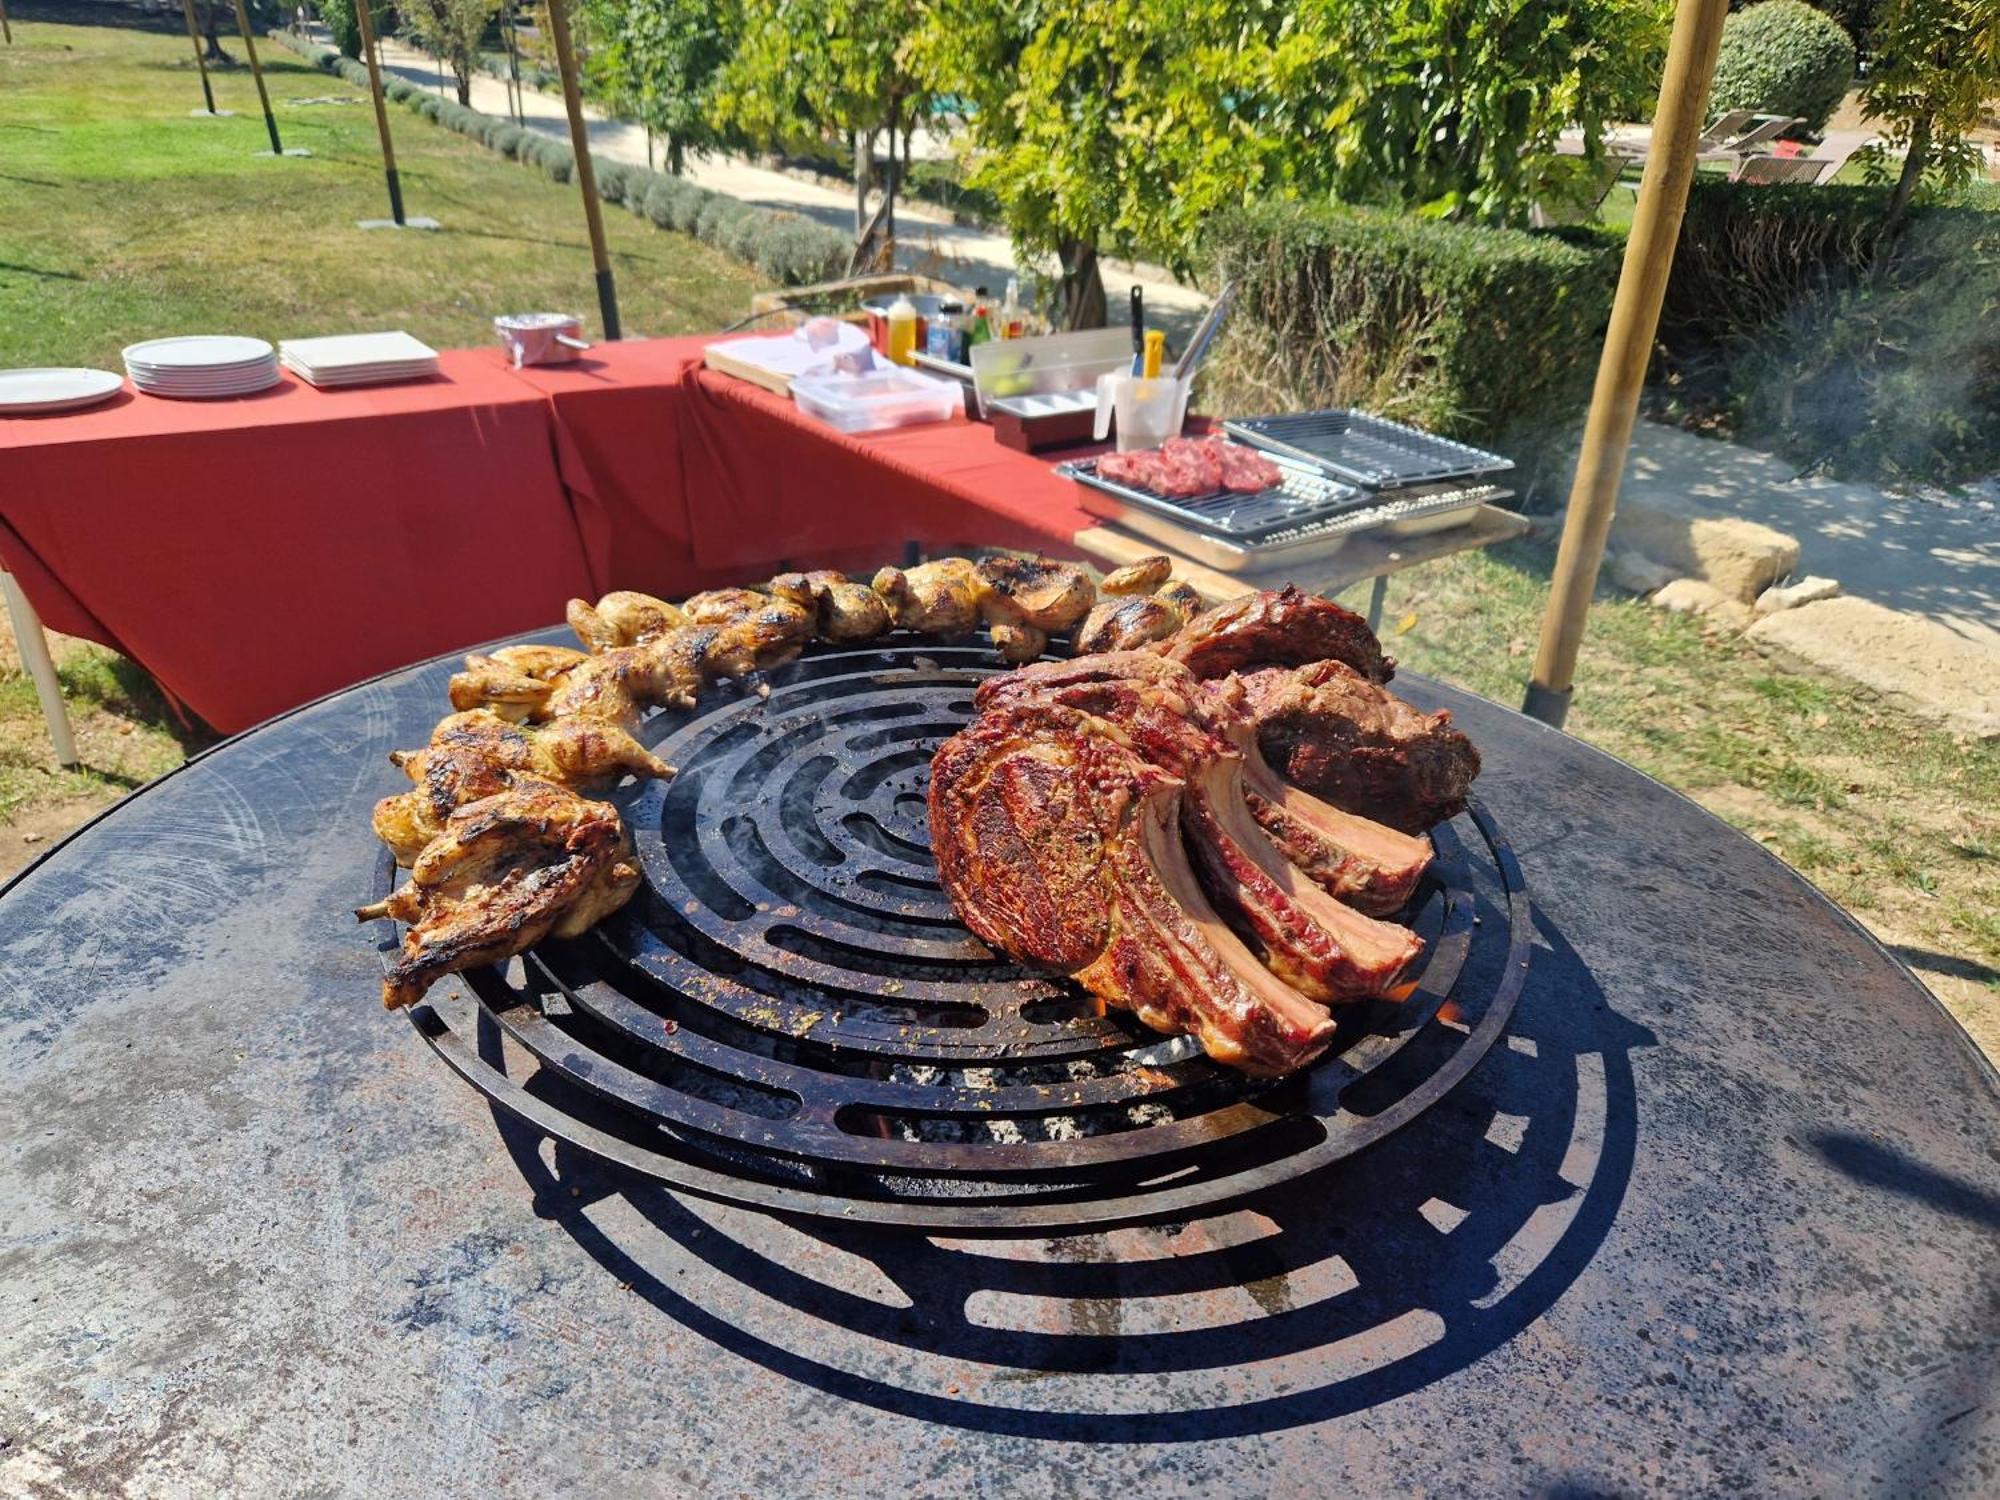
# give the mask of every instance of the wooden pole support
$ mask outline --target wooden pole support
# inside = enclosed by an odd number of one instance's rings
[[[0,39],[4,39],[6,45],[11,45],[12,40],[11,31],[11,26],[8,16],[5,0],[0,0]]]
[[[211,84],[206,70],[204,49],[196,17],[193,0],[183,0],[183,7],[187,27],[194,50],[208,114],[215,115],[216,107]]]
[[[262,108],[274,157],[282,157],[283,150],[267,88],[255,47],[253,35],[244,0],[235,0],[236,15]]]
[[[73,733],[44,629],[35,610],[11,574],[0,572],[0,589],[15,635],[19,654],[34,683],[58,763],[64,767],[80,764]]]
[[[621,335],[613,276],[607,252],[601,209],[597,191],[564,0],[547,0],[551,35],[555,47],[576,164],[576,178],[582,194],[591,247],[604,337],[611,340],[619,339]]]
[[[1601,357],[1524,711],[1559,728],[1565,717],[1586,620],[1613,515],[1697,153],[1728,0],[1679,0],[1646,162]]]
[[[399,226],[405,224],[405,215],[377,56],[377,45],[373,28],[370,0],[356,0],[356,16],[361,35],[363,55],[369,76],[373,106],[377,124],[393,221]]]

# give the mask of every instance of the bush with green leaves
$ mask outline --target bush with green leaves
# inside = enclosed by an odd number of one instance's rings
[[[838,277],[845,269],[852,249],[849,237],[794,214],[782,213],[768,217],[762,225],[752,264],[775,284],[783,286],[803,285]]]
[[[598,160],[593,156],[593,171],[596,193],[601,200],[609,202],[623,202],[625,187],[625,175],[629,169],[626,163],[610,160]]]
[[[1208,371],[1209,408],[1242,413],[1357,406],[1461,439],[1498,444],[1531,473],[1550,475],[1585,407],[1618,266],[1613,242],[1490,228],[1333,203],[1268,202],[1222,216],[1207,241],[1214,276],[1238,281],[1239,303]]]
[[[1854,78],[1856,56],[1853,41],[1833,17],[1799,0],[1763,0],[1727,18],[1709,102],[1713,114],[1743,109],[1801,117],[1812,132],[1822,129]]]
[[[703,211],[718,195],[680,178],[670,179],[678,185],[678,194],[673,202],[670,227],[679,233],[695,235]]]
[[[1691,192],[1661,321],[1656,386],[1674,393],[1682,410],[1717,420],[1801,463],[1857,478],[1954,482],[2000,468],[2000,215],[1974,207],[1917,205],[1892,229],[1883,228],[1890,193],[1885,188],[1767,187],[1697,181]]]

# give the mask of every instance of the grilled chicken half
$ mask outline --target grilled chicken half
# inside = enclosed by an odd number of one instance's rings
[[[407,923],[402,952],[383,983],[383,1003],[391,1009],[415,1003],[444,975],[502,961],[549,937],[575,937],[623,905],[641,882],[628,837],[616,808],[546,782],[523,778],[506,790],[459,807],[414,862],[409,881],[385,899],[356,911],[362,921],[388,917]]]
[[[411,790],[383,798],[374,808],[373,828],[402,866],[411,866],[431,841],[441,835],[453,810],[505,790],[519,778],[528,777],[580,792],[604,790],[626,773],[643,779],[670,777],[674,771],[618,726],[582,719],[563,720],[540,726],[522,726],[484,709],[449,715],[436,726],[427,745],[420,750],[391,752],[390,759],[416,783]]]

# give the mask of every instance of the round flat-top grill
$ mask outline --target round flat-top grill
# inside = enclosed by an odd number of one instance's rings
[[[1207,1210],[1336,1161],[1383,1137],[1444,1095],[1501,1035],[1525,978],[1529,932],[1520,873],[1491,819],[1478,809],[1433,835],[1438,857],[1405,917],[1425,940],[1425,959],[1393,1000],[1345,1006],[1334,1045],[1313,1067],[1284,1080],[1256,1080],[1208,1061],[1191,1037],[1162,1038],[1121,1013],[1104,1014],[1079,988],[999,959],[961,926],[935,877],[924,802],[932,751],[972,717],[972,691],[996,666],[990,646],[897,639],[861,650],[819,647],[771,676],[769,698],[724,689],[691,711],[656,715],[645,737],[681,774],[621,799],[647,879],[629,906],[582,940],[545,944],[508,968],[470,976],[469,997],[447,985],[412,1018],[450,1064],[495,1101],[556,1137],[686,1190],[767,1209],[965,1234],[1073,1231]],[[513,1052],[479,1046],[480,1018],[497,1021]],[[1469,964],[1491,977],[1466,984]]]
[[[998,965],[961,955],[924,879],[912,751],[956,722],[983,650],[815,655],[776,675],[770,703],[726,692],[653,728],[688,774],[627,801],[648,887],[617,921],[495,972],[440,983],[419,1022],[495,1096],[461,1087],[378,1001],[380,958],[351,917],[379,853],[368,810],[394,783],[384,756],[422,742],[441,715],[454,656],[344,691],[197,757],[49,852],[0,894],[0,1085],[0,1493],[448,1495],[1105,1492],[1990,1494],[1999,1468],[2000,1088],[1961,1030],[1876,942],[1768,853],[1686,800],[1579,742],[1449,686],[1399,677],[1399,695],[1453,717],[1482,750],[1481,799],[1527,866],[1534,906],[1475,816],[1440,832],[1436,876],[1411,909],[1429,947],[1418,990],[1364,1021],[1303,1079],[1266,1085],[1223,1074],[1119,1018],[1076,1013],[1069,989]],[[848,943],[882,916],[938,951]],[[1183,1120],[1206,1121],[1219,1141],[1152,1151]],[[1019,1061],[980,1056],[1009,1034],[1045,1050]]]

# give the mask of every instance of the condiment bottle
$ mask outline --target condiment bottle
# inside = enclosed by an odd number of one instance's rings
[[[916,337],[917,311],[907,293],[901,293],[887,310],[887,346],[885,353],[891,363],[902,366],[912,365]]]
[[[1024,331],[1019,299],[1019,282],[1017,277],[1010,277],[1007,282],[1002,306],[1000,336],[1007,339],[1022,338]]]
[[[929,321],[926,352],[932,359],[952,363],[962,362],[964,355],[962,343],[961,323],[965,310],[964,303],[948,298],[941,303],[937,314]]]

